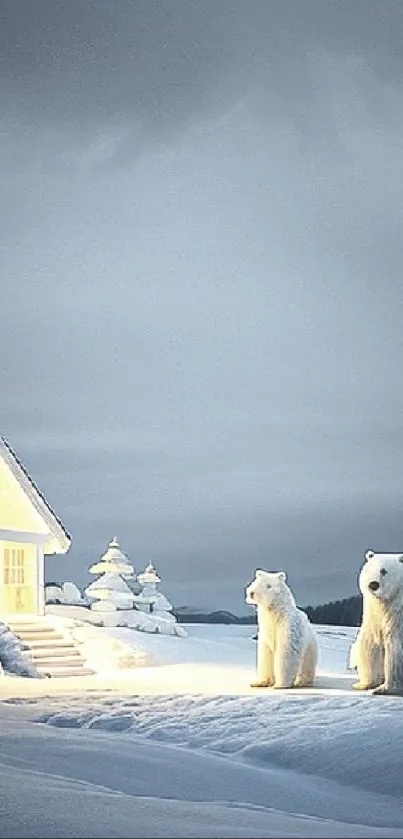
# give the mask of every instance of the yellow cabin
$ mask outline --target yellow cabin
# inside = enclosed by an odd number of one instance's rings
[[[43,615],[45,610],[44,586],[45,582],[44,557],[48,554],[66,554],[71,544],[70,536],[33,481],[6,440],[0,436],[0,620],[23,615]]]

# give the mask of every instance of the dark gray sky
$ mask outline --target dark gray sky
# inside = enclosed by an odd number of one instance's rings
[[[138,569],[154,560],[163,579],[163,589],[175,603],[245,610],[242,591],[257,566],[286,571],[300,604],[316,603],[357,593],[356,576],[365,549],[395,551],[403,549],[403,364],[402,287],[403,3],[386,0],[276,0],[137,0],[2,0],[0,11],[1,238],[1,433],[9,440],[74,537],[69,556],[48,560],[48,578],[88,581],[88,568],[115,533]]]

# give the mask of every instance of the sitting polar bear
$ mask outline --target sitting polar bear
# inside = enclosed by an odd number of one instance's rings
[[[350,651],[350,667],[357,667],[359,681],[352,686],[357,690],[366,690],[374,688],[373,694],[403,694],[403,555],[391,553],[375,553],[370,550],[365,553],[365,562],[361,569],[358,582],[363,598],[363,619],[357,637]]]
[[[246,587],[246,603],[257,606],[258,632],[257,662],[258,680],[252,683],[251,687],[263,687],[286,688],[312,686],[314,682],[318,655],[318,648],[315,632],[306,614],[298,609],[292,593],[287,584],[285,572],[270,573],[264,570],[256,570],[254,580]]]

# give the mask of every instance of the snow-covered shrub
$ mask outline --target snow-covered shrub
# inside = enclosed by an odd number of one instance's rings
[[[29,651],[25,648],[20,640],[4,623],[0,623],[0,662],[4,672],[26,677],[35,678],[39,678],[40,676],[31,658]]]

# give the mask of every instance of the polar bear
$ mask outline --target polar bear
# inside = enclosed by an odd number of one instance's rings
[[[365,561],[360,572],[358,582],[363,598],[363,612],[362,623],[355,641],[350,651],[350,665],[357,668],[359,680],[353,687],[357,690],[366,690],[373,689],[374,694],[383,695],[388,694],[403,695],[403,554],[385,553],[376,553],[369,549],[365,555]]]
[[[297,607],[295,600],[286,580],[286,573],[282,571],[274,573],[259,569],[255,573],[255,579],[245,588],[246,602],[257,607],[258,629],[257,664],[257,681],[252,683],[251,687],[264,687],[285,688],[313,686],[318,656],[318,648],[315,632],[306,614]]]

